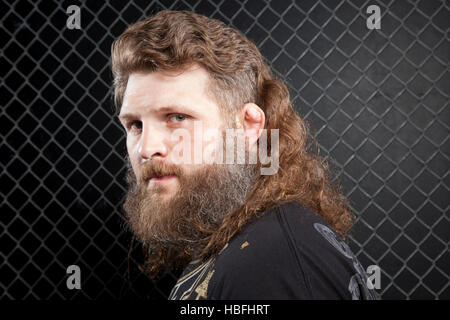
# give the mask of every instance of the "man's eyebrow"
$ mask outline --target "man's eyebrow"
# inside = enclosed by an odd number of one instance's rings
[[[186,105],[174,105],[172,106],[165,106],[153,109],[151,112],[154,113],[175,112],[173,113],[180,112],[186,112],[190,113],[195,116],[200,116],[199,112],[190,107]],[[126,112],[118,115],[119,120],[120,119],[124,119],[137,118],[141,115],[140,114],[131,112]]]
[[[139,116],[138,114],[132,113],[123,113],[122,115],[122,113],[118,115],[118,117],[121,121],[122,119],[124,120],[134,118],[138,118]]]

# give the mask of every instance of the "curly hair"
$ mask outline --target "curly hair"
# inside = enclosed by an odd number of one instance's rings
[[[294,110],[286,85],[275,77],[254,43],[234,29],[217,20],[187,11],[161,11],[156,14],[131,26],[114,41],[112,48],[112,65],[115,105],[120,110],[129,75],[135,72],[152,72],[162,70],[182,70],[195,62],[207,70],[210,76],[210,91],[223,112],[235,114],[244,103],[253,102],[263,110],[266,116],[265,127],[268,131],[270,140],[270,129],[279,129],[279,169],[277,174],[259,176],[245,204],[227,214],[218,229],[209,231],[203,242],[202,258],[216,255],[234,235],[238,233],[246,224],[266,210],[287,202],[297,202],[320,214],[344,240],[352,228],[354,216],[349,208],[348,200],[337,187],[332,184],[330,171],[324,159],[315,152],[309,150],[308,126]]]

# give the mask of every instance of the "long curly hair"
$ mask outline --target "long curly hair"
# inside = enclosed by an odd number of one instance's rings
[[[206,258],[217,254],[235,234],[239,232],[246,224],[266,210],[288,202],[297,202],[313,210],[325,219],[344,240],[348,234],[354,221],[354,216],[349,208],[348,201],[341,191],[331,182],[332,178],[327,164],[313,147],[316,143],[308,138],[308,126],[295,111],[292,105],[288,90],[284,83],[275,77],[254,43],[234,29],[217,20],[187,11],[161,11],[156,14],[131,26],[115,40],[112,46],[112,65],[115,105],[120,110],[129,75],[134,72],[152,72],[162,70],[181,70],[194,63],[199,64],[209,72],[211,80],[209,91],[216,100],[224,114],[235,114],[244,103],[251,102],[256,103],[264,112],[266,117],[265,126],[268,131],[268,147],[270,151],[270,129],[279,129],[279,169],[276,174],[259,176],[245,204],[226,215],[220,226],[214,230],[207,230],[201,244],[203,249],[201,257]]]

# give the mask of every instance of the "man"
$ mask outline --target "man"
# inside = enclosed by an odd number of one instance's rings
[[[170,299],[375,299],[377,293],[368,289],[364,270],[343,240],[350,230],[353,220],[345,198],[330,182],[326,167],[321,158],[308,152],[306,125],[293,109],[286,86],[274,77],[254,44],[237,31],[216,20],[189,12],[163,11],[131,26],[114,43],[112,49],[112,69],[114,78],[115,102],[119,110],[119,118],[127,133],[127,147],[130,165],[127,177],[130,187],[124,206],[131,229],[142,242],[147,252],[146,270],[153,277],[171,269],[183,267],[184,271],[171,293]]]

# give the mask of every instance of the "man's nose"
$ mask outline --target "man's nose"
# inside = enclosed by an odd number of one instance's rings
[[[168,152],[167,147],[165,143],[164,133],[156,128],[149,125],[144,125],[142,131],[140,142],[138,149],[138,151],[141,161],[151,160],[157,158],[163,158],[167,156]]]

